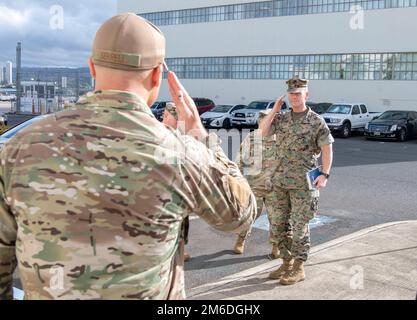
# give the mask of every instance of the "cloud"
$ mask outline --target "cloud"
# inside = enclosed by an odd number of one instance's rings
[[[58,0],[30,1],[17,0],[12,1],[0,1],[0,65],[9,60],[15,62],[15,50],[17,42],[22,42],[22,66],[55,66],[84,67],[91,51],[91,46],[95,33],[101,24],[117,12],[117,0],[90,0],[82,3],[72,0]]]

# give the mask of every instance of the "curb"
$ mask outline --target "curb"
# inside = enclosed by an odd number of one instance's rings
[[[203,293],[206,293],[214,289],[218,289],[231,283],[237,280],[247,278],[252,276],[255,274],[265,272],[276,268],[277,264],[276,260],[271,261],[233,275],[227,276],[217,281],[196,287],[190,289],[186,299],[194,298]],[[316,246],[310,250],[310,257],[328,249],[336,247],[363,237],[369,234],[398,225],[411,223],[417,225],[417,220],[408,220],[406,221],[399,221],[381,224],[360,230],[348,235],[344,236],[338,238]]]

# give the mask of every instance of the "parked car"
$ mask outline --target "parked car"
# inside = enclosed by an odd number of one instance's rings
[[[212,100],[205,98],[191,98],[193,99],[195,103],[197,108],[200,115],[206,112],[211,110],[216,106],[214,102]]]
[[[364,130],[367,123],[372,119],[370,114],[365,104],[363,103],[336,103],[331,105],[327,111],[322,116],[325,120],[328,126],[332,133],[340,134],[344,138],[348,138],[353,130]]]
[[[231,117],[231,122],[232,126],[240,127],[241,126],[257,126],[260,111],[268,109],[273,108],[274,104],[275,104],[276,100],[260,100],[258,101],[254,101],[249,104],[247,108],[232,112]],[[281,112],[286,112],[290,110],[285,101],[281,109]]]
[[[417,137],[417,111],[404,111],[390,110],[383,112],[380,116],[376,117],[365,126],[365,130],[364,134],[367,139],[377,138],[378,139],[395,139],[399,141],[404,141],[409,138]]]
[[[0,115],[0,126],[7,126],[7,117],[6,115],[2,115],[1,117]]]
[[[208,127],[223,128],[227,129],[231,127],[231,113],[235,111],[247,108],[247,105],[243,105],[241,104],[237,105],[231,104],[221,104],[223,105],[218,105],[209,111],[201,115],[201,119],[204,126]]]
[[[305,104],[312,109],[311,110],[320,115],[321,115],[327,112],[327,111],[332,104],[333,103],[325,103],[327,102],[322,103],[308,102]]]
[[[3,147],[4,143],[14,136],[20,131],[25,128],[39,120],[44,118],[48,116],[49,115],[41,115],[27,120],[14,127],[11,128],[3,132],[0,136],[0,151]]]
[[[163,117],[163,115],[166,105],[166,101],[157,101],[152,105],[151,110],[153,114],[157,120],[162,121]]]

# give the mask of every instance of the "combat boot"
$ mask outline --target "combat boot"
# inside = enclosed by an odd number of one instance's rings
[[[239,236],[237,240],[234,248],[234,252],[237,254],[243,254],[245,245],[245,239]]]
[[[274,271],[269,274],[269,278],[272,279],[276,280],[279,279],[292,269],[294,260],[292,258],[290,259],[283,259],[283,263],[278,269]]]
[[[184,262],[186,262],[190,260],[191,258],[190,254],[186,252],[184,254]]]
[[[305,279],[304,262],[300,260],[295,260],[292,269],[283,276],[280,281],[280,284],[285,285],[292,285]]]
[[[273,245],[273,247],[271,253],[271,258],[274,259],[278,259],[280,254],[280,251],[278,246],[277,245]]]

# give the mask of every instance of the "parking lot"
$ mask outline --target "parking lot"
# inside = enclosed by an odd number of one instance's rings
[[[311,225],[312,246],[317,245],[368,227],[386,222],[417,219],[417,140],[411,140],[403,143],[397,142],[368,141],[359,133],[348,139],[336,138],[334,146],[334,164],[327,188],[321,191],[319,216]],[[186,285],[188,289],[217,280],[221,278],[266,262],[271,249],[268,243],[268,236],[266,219],[261,217],[255,226],[246,248],[245,254],[241,256],[234,254],[232,250],[236,236],[215,231],[198,218],[191,220],[190,239],[187,249],[193,257],[186,265]]]

